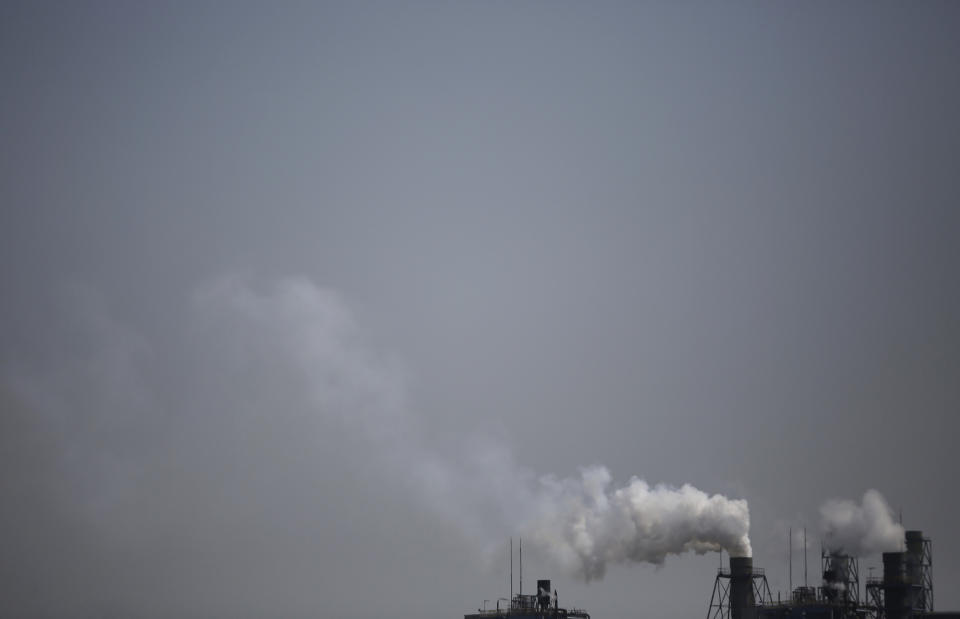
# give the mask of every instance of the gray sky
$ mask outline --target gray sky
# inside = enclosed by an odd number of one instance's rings
[[[810,580],[817,580],[819,506],[833,497],[857,500],[873,487],[934,541],[937,608],[960,608],[955,452],[960,398],[960,168],[960,37],[960,7],[951,3],[656,4],[532,3],[402,4],[3,3],[0,8],[0,520],[0,615],[102,617],[451,617],[507,594],[506,537],[519,532],[509,494],[540,474],[576,478],[582,466],[605,465],[618,487],[634,476],[748,500],[754,553],[775,590],[787,591],[786,528],[810,527]],[[718,556],[669,556],[664,565],[612,565],[604,579],[585,584],[530,547],[525,581],[552,576],[563,603],[585,606],[596,618],[698,616],[706,610]]]

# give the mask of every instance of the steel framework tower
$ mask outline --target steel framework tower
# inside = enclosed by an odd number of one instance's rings
[[[731,594],[731,588],[737,576],[730,570],[720,568],[717,573],[706,619],[752,619],[752,617],[742,617],[742,611],[738,613],[734,603],[736,596]],[[749,581],[750,592],[753,598],[754,604],[749,610],[753,610],[758,606],[768,605],[773,603],[772,595],[763,568],[752,568],[751,572],[745,576]],[[735,617],[740,613],[741,617]]]

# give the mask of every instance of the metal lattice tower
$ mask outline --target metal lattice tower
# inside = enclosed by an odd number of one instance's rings
[[[885,614],[884,611],[885,604],[884,599],[884,593],[882,579],[874,577],[868,577],[865,588],[867,600],[867,606],[875,619],[884,619]]]
[[[731,619],[731,598],[730,594],[731,578],[731,571],[721,567],[717,572],[706,619]],[[773,604],[772,594],[763,569],[754,567],[750,576],[752,589],[756,607]]]
[[[844,603],[848,605],[860,606],[859,560],[855,557],[838,552],[829,552],[821,551],[821,572],[823,576],[823,596],[832,601]]]
[[[920,587],[914,609],[927,612],[934,612],[934,607],[932,565],[932,543],[930,538],[922,538],[921,547],[919,570],[920,575],[919,582],[915,583]]]

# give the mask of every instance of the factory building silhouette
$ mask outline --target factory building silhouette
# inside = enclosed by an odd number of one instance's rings
[[[720,568],[716,576],[706,619],[960,619],[960,611],[935,611],[932,566],[932,541],[917,530],[905,532],[904,551],[882,553],[883,577],[868,577],[861,588],[858,558],[839,551],[821,551],[821,583],[819,587],[803,585],[793,588],[787,600],[773,599],[763,568],[754,568],[751,557],[730,557],[728,569]]]
[[[960,611],[936,611],[934,605],[932,542],[918,530],[905,531],[902,551],[882,553],[883,577],[868,577],[861,584],[859,558],[837,551],[821,550],[821,585],[815,586],[802,585],[792,588],[792,558],[791,563],[791,589],[787,599],[773,598],[764,570],[753,566],[753,557],[730,557],[728,568],[720,567],[715,577],[706,619],[960,619]],[[493,603],[463,617],[467,619],[590,619],[590,615],[582,609],[560,607],[556,590],[551,590],[551,580],[537,580],[536,594],[522,594],[522,549],[521,545],[520,593],[513,594],[512,549],[511,554],[511,589],[509,598],[500,598]]]

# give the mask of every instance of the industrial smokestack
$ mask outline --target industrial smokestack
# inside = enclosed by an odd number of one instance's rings
[[[756,607],[753,584],[753,565],[751,557],[730,557],[730,588],[729,593],[730,619],[756,619]]]
[[[923,548],[923,538],[922,531],[916,530],[912,530],[905,533],[906,546],[905,561],[905,569],[907,582],[914,585],[918,585],[922,584],[922,577],[921,572]]]
[[[909,616],[911,607],[910,585],[907,580],[905,566],[905,552],[887,552],[882,554],[884,577],[883,583],[885,614],[886,619],[905,619]]]

